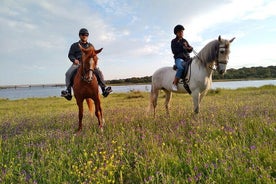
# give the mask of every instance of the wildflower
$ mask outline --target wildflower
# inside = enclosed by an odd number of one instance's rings
[[[90,166],[92,163],[92,161],[90,160],[86,163]]]

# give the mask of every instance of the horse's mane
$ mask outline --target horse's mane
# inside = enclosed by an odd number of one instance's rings
[[[217,40],[213,40],[203,47],[203,48],[197,55],[197,56],[199,59],[201,63],[206,65],[211,62],[215,60],[216,58],[217,51],[219,46],[219,41]]]

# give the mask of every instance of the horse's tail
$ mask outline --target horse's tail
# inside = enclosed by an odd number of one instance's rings
[[[86,100],[90,113],[92,118],[94,115],[94,110],[95,112],[94,107],[94,103],[92,99],[90,98],[86,99]]]

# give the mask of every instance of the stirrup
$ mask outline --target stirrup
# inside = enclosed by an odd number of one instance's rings
[[[66,90],[62,90],[64,91],[61,91],[61,97],[63,97],[70,101],[72,98],[72,97],[71,93]]]
[[[67,96],[72,94],[67,90],[63,90],[61,91],[61,95],[62,97]]]

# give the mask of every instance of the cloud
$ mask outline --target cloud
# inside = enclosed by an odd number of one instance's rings
[[[205,13],[200,13],[192,17],[187,25],[188,29],[184,32],[187,32],[192,40],[196,42],[200,42],[204,41],[203,33],[211,29],[222,30],[225,25],[231,23],[239,22],[249,20],[258,20],[268,18],[276,15],[276,13],[273,7],[276,7],[276,2],[272,1],[266,3],[261,0],[252,1],[248,0],[241,1],[237,0],[229,1],[222,4],[218,4],[215,6],[216,8],[205,9]],[[234,30],[227,28],[229,29],[224,32],[229,32]],[[204,9],[203,7],[200,8]]]
[[[231,49],[230,59],[229,66],[231,68],[242,67],[263,66],[267,66],[272,65],[273,62],[276,63],[275,52],[276,44],[274,43],[269,44],[265,43],[256,45],[250,44],[241,46],[237,44],[235,44],[235,40],[232,44]],[[261,48],[265,48],[265,53],[260,54],[260,50]]]
[[[126,1],[118,0],[95,0],[95,3],[101,7],[106,13],[110,13],[116,15],[128,15],[132,10],[131,6],[129,6],[130,3]]]
[[[48,77],[49,83],[55,83],[54,78],[59,82],[64,82],[64,74],[71,63],[67,57],[68,51],[71,44],[79,39],[78,32],[80,28],[85,27],[90,31],[89,41],[97,48],[104,48],[103,52],[99,55],[100,65],[107,79],[119,78],[117,76],[127,77],[149,75],[159,67],[173,64],[172,54],[170,48],[170,41],[174,38],[173,29],[176,24],[183,24],[185,28],[185,36],[198,52],[206,44],[220,35],[224,38],[238,37],[233,44],[229,66],[234,67],[271,63],[276,56],[270,47],[274,47],[276,28],[272,25],[276,24],[274,8],[276,5],[276,1],[257,0],[253,1],[225,0],[219,1],[213,0],[209,1],[193,0],[182,1],[178,0],[161,0],[138,1],[112,0],[82,0],[78,1],[70,0],[43,0],[39,1],[33,0],[22,1],[10,0],[0,1],[0,24],[5,26],[0,27],[1,47],[0,53],[1,57],[0,64],[5,68],[12,68],[13,70],[0,72],[0,86],[3,82],[2,78],[9,74],[16,75],[12,72],[22,69],[30,72],[24,74],[30,83],[35,76],[41,76],[41,81],[46,82]],[[252,59],[247,57],[246,52],[252,53]],[[52,77],[48,76],[46,71],[51,72]],[[40,75],[43,70],[44,75]]]

